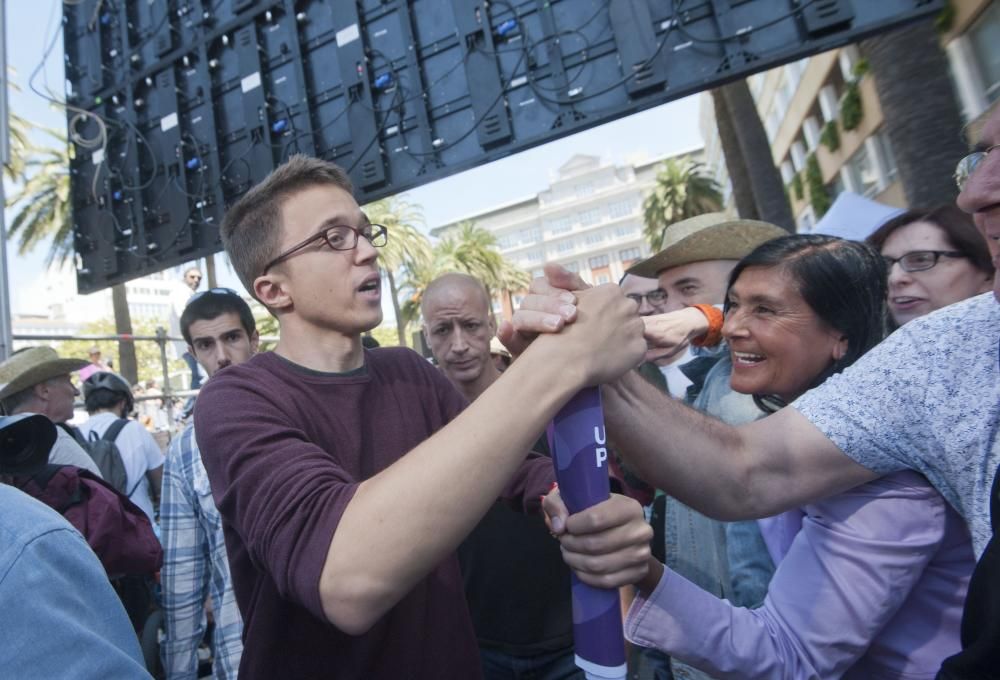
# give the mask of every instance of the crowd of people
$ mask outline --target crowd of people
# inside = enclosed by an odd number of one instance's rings
[[[229,208],[220,230],[231,264],[247,291],[276,317],[280,331],[275,350],[261,353],[253,315],[239,292],[221,287],[201,292],[192,269],[178,324],[185,352],[206,375],[189,424],[164,453],[135,418],[134,390],[95,353],[87,360],[61,358],[46,346],[20,350],[0,365],[2,516],[0,523],[0,628],[10,677],[143,677],[194,678],[203,670],[206,647],[216,678],[584,678],[574,651],[571,573],[584,584],[622,590],[625,639],[634,678],[971,679],[1000,677],[1000,546],[992,536],[1000,518],[1000,277],[1000,166],[991,152],[1000,142],[1000,110],[986,121],[978,148],[960,163],[958,204],[911,209],[889,220],[862,242],[815,234],[790,234],[774,225],[713,212],[670,225],[660,251],[632,267],[619,284],[592,287],[572,273],[550,264],[509,320],[497,325],[484,284],[467,274],[448,273],[430,282],[420,298],[422,327],[433,362],[405,348],[371,348],[362,336],[382,321],[379,250],[393,234],[364,215],[341,167],[296,154]],[[615,494],[574,516],[565,511],[543,431],[554,415],[580,388],[601,385]],[[164,614],[158,656],[143,655],[150,611]],[[70,427],[79,370],[88,421]],[[57,482],[89,490],[62,504],[52,500]],[[100,502],[103,529],[79,519]]]

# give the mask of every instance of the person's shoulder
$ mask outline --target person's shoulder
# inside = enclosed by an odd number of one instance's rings
[[[914,338],[927,339],[957,336],[962,337],[981,330],[994,330],[1000,323],[1000,304],[991,292],[975,296],[940,309],[910,322],[899,330]]]
[[[406,347],[381,347],[367,350],[366,355],[369,365],[380,370],[387,370],[399,369],[418,372],[434,371],[434,367],[425,358],[415,351]]]
[[[51,508],[10,485],[0,484],[0,505],[3,509],[3,518],[0,522],[0,550],[4,552],[17,546],[22,546],[43,535],[54,531],[67,530],[72,534],[73,528],[64,518]]]
[[[1000,305],[990,292],[951,305],[909,322],[890,336],[885,343],[880,359],[908,363],[918,356],[922,366],[933,370],[939,367],[949,370],[957,363],[968,362],[978,363],[984,354],[995,355],[997,334],[1000,330]]]
[[[194,434],[194,423],[188,423],[182,431],[171,439],[168,449],[167,459],[165,463],[165,470],[176,469],[180,467],[184,459],[190,456],[193,451],[197,451],[197,443]]]
[[[275,357],[272,352],[263,352],[254,355],[247,361],[237,365],[230,365],[220,370],[207,381],[201,388],[198,395],[199,399],[209,395],[241,390],[258,386],[265,386],[276,381],[275,373],[281,371],[282,367]]]

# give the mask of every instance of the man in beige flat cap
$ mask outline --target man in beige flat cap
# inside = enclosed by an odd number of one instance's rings
[[[33,413],[44,415],[57,425],[57,439],[50,452],[49,462],[53,464],[72,465],[86,469],[101,478],[100,471],[91,457],[61,425],[72,418],[74,402],[79,393],[72,381],[71,374],[90,364],[87,360],[60,358],[54,349],[47,347],[33,347],[16,352],[0,365],[0,407],[6,415]]]

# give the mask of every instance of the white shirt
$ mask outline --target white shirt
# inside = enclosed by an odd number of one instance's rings
[[[797,400],[793,406],[854,461],[881,475],[908,468],[920,471],[967,521],[977,556],[981,555],[992,534],[990,523],[990,489],[1000,461],[1000,366],[997,359],[1000,336],[1000,304],[989,292],[958,303],[907,323],[841,374],[832,377]]]
[[[131,421],[122,428],[115,442],[121,454],[127,476],[127,492],[134,490],[129,498],[146,513],[151,523],[155,523],[153,505],[149,490],[149,483],[146,473],[162,466],[165,458],[159,446],[150,434],[138,422]],[[104,412],[95,415],[81,425],[80,430],[88,440],[91,432],[96,432],[96,436],[101,437],[111,424],[117,420],[117,416],[110,412]]]
[[[673,363],[663,366],[658,367],[665,379],[669,393],[675,398],[682,400],[686,398],[687,392],[687,388],[694,383],[681,371],[681,367],[690,361],[694,358],[689,346]]]

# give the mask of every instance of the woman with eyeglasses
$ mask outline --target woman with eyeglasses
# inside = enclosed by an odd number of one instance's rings
[[[986,243],[969,216],[953,205],[943,205],[929,210],[923,209],[909,210],[888,221],[868,238],[869,243],[880,250],[889,268],[888,309],[897,328],[914,319],[951,304],[991,290],[994,270]]]

